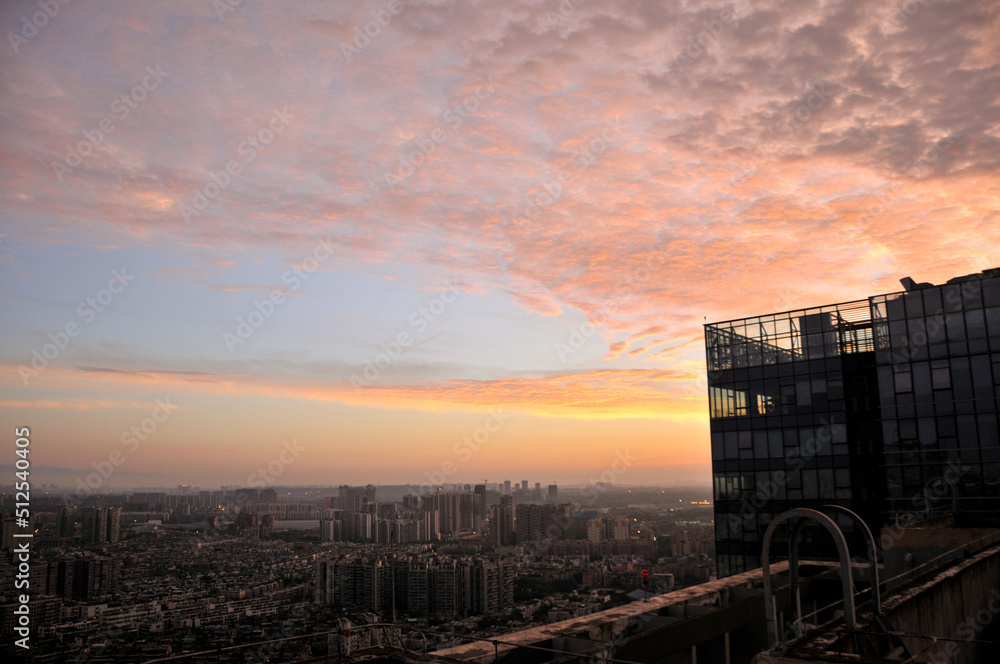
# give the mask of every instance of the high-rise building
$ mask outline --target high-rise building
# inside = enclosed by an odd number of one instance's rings
[[[587,528],[587,539],[593,543],[599,543],[604,537],[604,524],[602,518],[593,518],[588,521]]]
[[[624,516],[616,516],[608,522],[609,539],[616,541],[625,541],[631,539],[630,524],[628,517]]]
[[[5,551],[14,549],[14,536],[16,523],[14,514],[8,513],[3,513],[0,523],[2,523],[2,535],[0,535],[0,549]]]
[[[108,514],[107,510],[99,507],[88,507],[83,510],[82,540],[84,544],[95,543],[104,543],[108,541]]]
[[[548,502],[554,504],[557,502],[558,496],[558,486],[555,484],[549,484],[548,487]]]
[[[473,508],[473,528],[477,531],[481,531],[485,524],[487,512],[487,488],[485,484],[480,485],[476,485],[474,489]]]
[[[77,507],[62,507],[59,512],[58,533],[59,537],[71,538],[75,536],[76,532]]]
[[[710,324],[705,326],[718,571],[720,577],[759,567],[763,532],[774,516],[790,508],[838,504],[857,512],[874,532],[901,517],[953,511],[960,522],[980,524],[997,520],[1000,513],[1000,432],[997,397],[1000,383],[1000,268],[950,280],[944,285],[918,284],[903,278],[904,291],[843,303]],[[813,543],[813,551],[833,550],[822,532]]]
[[[387,558],[353,554],[319,559],[316,566],[316,602],[323,605],[339,604],[345,607],[387,613],[394,598],[396,611],[413,616],[435,616],[446,619],[473,614],[492,613],[513,606],[514,565],[498,559],[402,556],[394,562]]]
[[[115,543],[119,541],[120,537],[120,523],[121,507],[110,507],[106,509],[106,541],[109,543]]]
[[[572,536],[572,525],[573,521],[571,505],[539,504],[517,504],[515,511],[515,519],[518,542],[546,539],[564,539]]]
[[[493,506],[492,510],[490,528],[490,540],[502,546],[507,546],[515,544],[516,540],[515,529],[515,512],[512,496],[506,495],[501,497],[498,505]]]

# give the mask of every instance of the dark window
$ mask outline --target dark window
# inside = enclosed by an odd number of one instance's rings
[[[950,389],[951,385],[951,380],[950,371],[946,361],[940,361],[938,362],[933,362],[931,371],[932,375],[932,384],[934,389]],[[936,366],[940,364],[944,366]]]
[[[966,332],[968,339],[986,337],[986,324],[983,310],[979,309],[965,312]]]
[[[906,367],[893,367],[897,369],[907,369],[904,371],[897,371],[894,376],[895,386],[895,393],[905,393],[912,392],[913,388],[912,381],[912,377],[908,366]]]

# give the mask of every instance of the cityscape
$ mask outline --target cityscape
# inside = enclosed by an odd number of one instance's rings
[[[885,2],[746,0],[345,0],[12,1],[0,3],[0,180],[0,551],[0,656],[4,662],[165,664],[326,663],[417,664],[995,664],[1000,658],[1000,6],[991,0]]]

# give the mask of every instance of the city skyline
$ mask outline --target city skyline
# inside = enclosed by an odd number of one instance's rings
[[[61,4],[41,22],[35,1],[3,4],[2,93],[0,251],[0,423],[32,429],[32,482],[70,486],[105,467],[98,491],[154,486],[398,484],[478,483],[495,475],[580,486],[611,473],[617,486],[709,485],[711,456],[702,324],[901,291],[900,278],[935,283],[1000,265],[997,7],[989,3],[922,2],[878,7],[812,3],[732,3],[659,7],[640,2],[436,3],[393,1],[339,5],[224,2]]]

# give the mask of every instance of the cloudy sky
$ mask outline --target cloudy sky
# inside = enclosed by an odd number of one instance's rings
[[[901,276],[934,282],[1000,265],[1000,6],[995,2],[910,0],[898,3],[781,1],[691,2],[616,0],[262,2],[257,0],[49,3],[4,1],[0,61],[0,414],[13,463],[14,426],[31,427],[33,481],[75,485],[86,477],[101,490],[135,486],[248,484],[260,468],[272,468],[266,481],[288,483],[413,483],[512,479],[573,484],[606,476],[619,453],[633,461],[613,479],[622,484],[708,483],[710,472],[702,323],[896,292]]]

